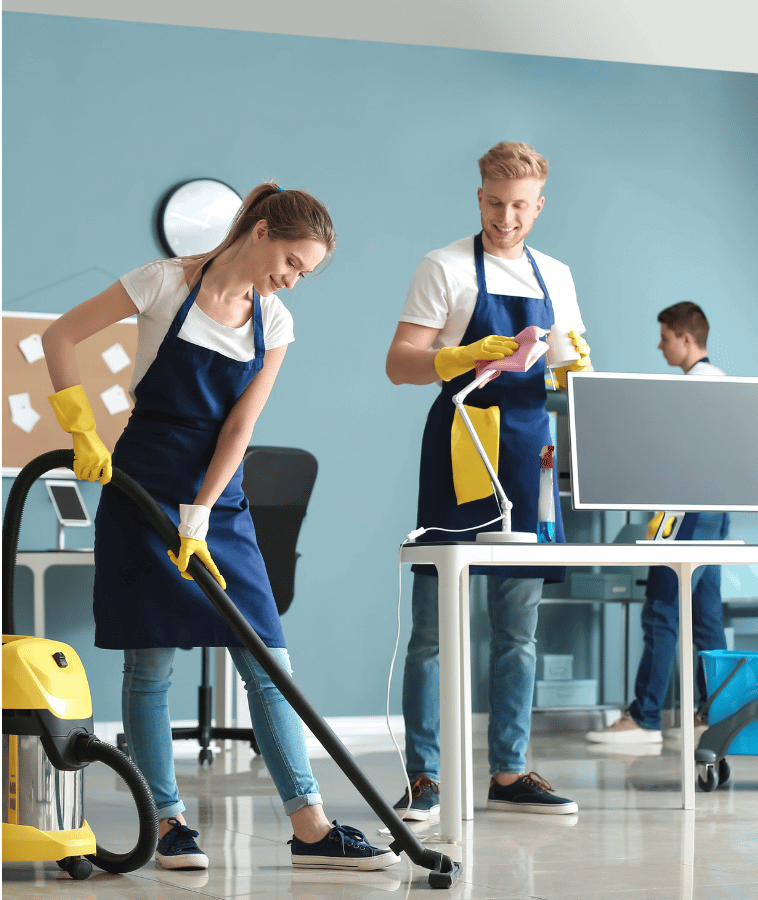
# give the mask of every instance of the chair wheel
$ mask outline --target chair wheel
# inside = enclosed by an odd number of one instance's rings
[[[730,776],[730,768],[726,759],[720,759],[718,766],[718,780],[719,786],[726,784],[729,780]]]
[[[718,785],[719,780],[714,766],[709,764],[704,766],[704,773],[698,775],[698,785],[703,792],[712,792]]]
[[[213,751],[209,748],[204,747],[200,749],[199,758],[199,762],[201,765],[208,764],[212,763],[213,759]]]

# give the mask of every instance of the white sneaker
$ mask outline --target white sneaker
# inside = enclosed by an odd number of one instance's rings
[[[611,725],[600,731],[586,733],[586,740],[592,743],[613,744],[630,743],[661,743],[663,739],[661,731],[643,728],[634,721],[629,712],[625,712],[621,718]]]

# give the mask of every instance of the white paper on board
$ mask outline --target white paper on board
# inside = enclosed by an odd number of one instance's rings
[[[18,393],[20,394],[9,395],[8,399],[11,415],[11,422],[29,434],[41,417],[32,407],[29,393]]]
[[[101,356],[112,373],[117,373],[130,365],[131,361],[128,355],[120,343],[116,343],[102,352]]]
[[[109,413],[113,415],[130,410],[130,404],[126,393],[120,385],[114,385],[105,391],[101,392],[100,396]]]
[[[41,335],[34,333],[21,340],[18,345],[28,363],[33,363],[44,358],[45,354],[43,349]]]

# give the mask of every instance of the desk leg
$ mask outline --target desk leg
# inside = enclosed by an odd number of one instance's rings
[[[459,578],[459,589],[461,675],[461,742],[462,764],[461,776],[462,792],[462,819],[473,820],[473,736],[471,684],[470,634],[469,566],[462,568]]]
[[[38,567],[35,565],[30,565],[33,578],[33,633],[35,637],[41,638],[45,638],[45,574],[47,566]]]
[[[693,663],[692,648],[693,644],[692,621],[692,574],[696,566],[690,563],[681,563],[674,567],[679,579],[679,613],[680,679],[680,712],[682,741],[681,746],[682,808],[686,810],[695,808],[695,776],[693,708],[694,710]]]
[[[444,562],[438,567],[438,589],[440,648],[439,656],[440,678],[440,737],[441,759],[440,830],[442,841],[458,843],[462,840],[461,755],[461,655],[459,590],[461,571],[456,552],[451,552],[444,555]]]

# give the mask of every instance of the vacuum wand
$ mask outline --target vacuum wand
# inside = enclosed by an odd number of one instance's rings
[[[462,865],[447,856],[424,847],[414,833],[382,796],[335,733],[310,703],[287,671],[281,667],[258,635],[208,570],[196,556],[192,556],[188,566],[189,573],[240,640],[270,677],[274,684],[356,788],[374,812],[387,827],[395,840],[391,845],[392,852],[405,851],[415,864],[430,870],[429,885],[436,888],[450,888],[462,875]],[[112,483],[133,501],[172,551],[178,556],[181,540],[175,525],[145,489],[115,466],[112,475]],[[73,468],[73,451],[60,450],[47,453],[33,461],[37,469],[44,465],[42,472],[61,467]],[[8,569],[4,564],[4,579]]]

